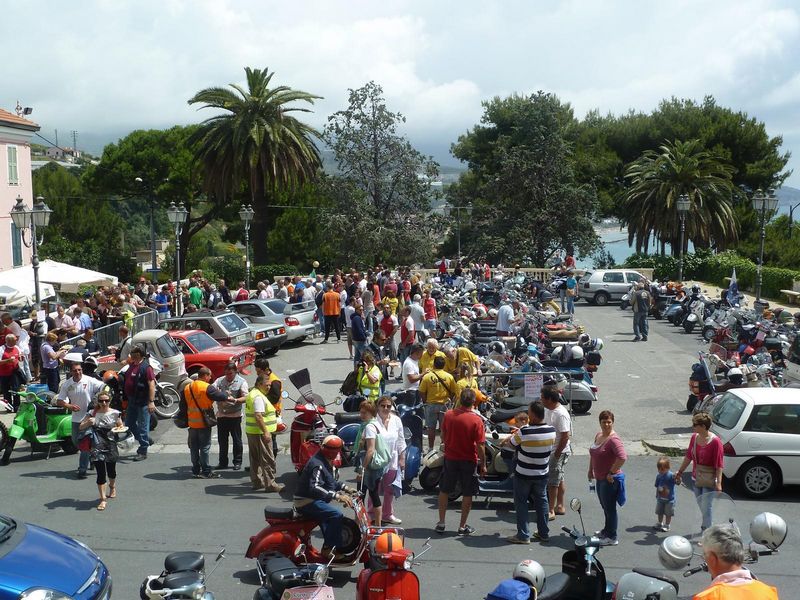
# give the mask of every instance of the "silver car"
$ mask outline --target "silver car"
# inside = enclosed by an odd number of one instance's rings
[[[605,305],[612,300],[620,300],[628,291],[632,283],[637,282],[644,277],[636,271],[625,269],[612,269],[608,270],[597,270],[585,273],[580,279],[578,283],[579,296],[585,298],[590,304]]]
[[[231,303],[227,308],[240,315],[249,317],[255,323],[267,323],[284,325],[286,329],[287,342],[300,341],[308,337],[312,337],[319,332],[318,318],[315,303],[311,301],[293,304],[280,299],[262,300],[254,299]]]

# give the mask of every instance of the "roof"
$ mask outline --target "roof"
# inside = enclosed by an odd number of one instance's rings
[[[1,109],[0,110],[0,124],[27,130],[36,131],[40,129],[39,125],[24,118],[18,116],[14,113]]]

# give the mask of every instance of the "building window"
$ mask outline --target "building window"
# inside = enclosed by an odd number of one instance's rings
[[[9,185],[18,185],[19,181],[18,173],[17,146],[7,145],[8,171],[8,179]]]
[[[21,232],[12,221],[11,226],[11,232],[12,254],[13,267],[17,267],[22,266],[23,262],[22,253],[22,247]]]

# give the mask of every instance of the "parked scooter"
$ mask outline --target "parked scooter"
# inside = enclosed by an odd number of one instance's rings
[[[52,406],[49,401],[55,396],[50,392],[40,391],[36,393],[29,391],[18,392],[20,403],[12,425],[8,431],[3,454],[0,460],[0,466],[9,464],[11,455],[18,440],[24,440],[30,443],[32,452],[46,452],[46,458],[49,459],[51,452],[57,447],[67,454],[74,454],[78,450],[72,439],[72,414],[65,408]]]
[[[214,568],[206,576],[205,571],[205,560],[203,554],[196,552],[176,552],[168,555],[164,562],[164,569],[159,576],[148,576],[143,582],[140,588],[140,600],[182,599],[193,600],[214,600],[215,596],[212,592],[207,591],[206,585],[208,580],[225,556],[224,546],[216,556]]]
[[[327,585],[331,561],[326,564],[314,563],[307,563],[299,567],[280,552],[267,552],[259,557],[256,564],[261,586],[254,594],[253,600],[307,600],[311,597],[315,600],[334,600],[334,589]],[[305,548],[302,544],[296,549],[296,558],[304,558]]]
[[[396,534],[384,533],[372,542],[368,560],[358,576],[356,588],[356,600],[391,600],[395,599],[410,600],[417,600],[421,597],[419,578],[411,569],[417,559],[431,548],[429,537],[423,544],[422,550],[417,554],[401,546],[396,548],[392,544],[403,541]]]
[[[301,393],[301,398],[296,402],[294,409],[298,414],[292,422],[290,436],[290,451],[292,462],[295,468],[299,472],[313,455],[317,453],[325,437],[335,433],[336,429],[325,421],[323,417],[328,414],[324,400],[317,394],[313,393],[310,383],[310,376],[307,369],[302,369],[289,375],[289,379]],[[336,469],[342,465],[342,458],[340,454],[332,463]],[[289,394],[284,389],[282,396],[285,403],[289,398]]]

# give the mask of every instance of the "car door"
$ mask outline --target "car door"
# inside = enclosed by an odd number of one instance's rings
[[[239,315],[249,317],[253,323],[263,324],[284,325],[284,319],[283,315],[277,315],[273,313],[268,306],[261,303],[251,302],[243,302],[231,306],[231,309]]]
[[[601,288],[607,291],[612,299],[619,300],[628,290],[628,285],[625,281],[624,275],[622,271],[606,271],[603,275]]]
[[[746,454],[769,456],[780,465],[784,484],[792,484],[800,482],[800,405],[782,404],[762,404],[754,407],[744,427],[737,440],[736,449]]]

